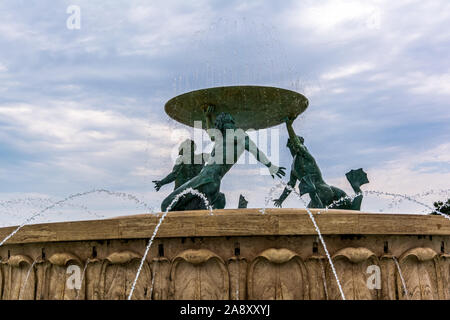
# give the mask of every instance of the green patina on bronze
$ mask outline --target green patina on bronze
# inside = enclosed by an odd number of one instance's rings
[[[203,116],[204,106],[211,105],[215,105],[215,114],[219,114],[222,112],[229,113],[233,118],[235,122],[235,126],[244,130],[253,129],[257,130],[272,127],[283,123],[286,116],[297,116],[306,110],[308,103],[308,99],[299,93],[281,88],[258,86],[229,86],[225,87],[218,87],[198,90],[186,93],[173,98],[166,103],[165,110],[170,117],[179,122],[192,127],[194,126],[194,121],[201,121],[204,129],[206,126],[206,120]]]
[[[292,126],[293,121],[308,107],[308,99],[299,93],[280,88],[256,86],[230,86],[197,90],[180,95],[168,101],[165,106],[166,113],[175,120],[186,125],[194,127],[194,121],[200,121],[215,144],[206,164],[202,162],[201,169],[195,176],[174,169],[170,175],[161,181],[154,181],[157,190],[166,182],[178,176],[183,183],[177,184],[174,191],[162,202],[161,210],[165,211],[175,198],[189,187],[204,194],[213,208],[221,209],[225,207],[225,195],[219,191],[221,180],[236,162],[245,150],[253,154],[257,160],[268,167],[271,175],[281,177],[285,175],[284,168],[273,165],[243,130],[253,129],[258,130],[278,125],[285,122],[289,133],[288,147],[294,159],[288,185],[293,189],[299,180],[300,195],[309,194],[311,198],[309,208],[324,208],[333,204],[333,208],[360,210],[362,198],[360,186],[369,182],[366,173],[361,169],[349,171],[346,176],[357,196],[353,199],[342,199],[348,196],[343,190],[326,184],[317,163],[303,143],[303,138],[296,135]],[[176,202],[170,211],[205,209],[205,205],[196,195],[187,194]],[[292,190],[286,187],[279,199],[275,200],[275,205],[280,207]],[[233,151],[227,150],[227,139],[232,138]],[[246,200],[241,196],[238,207],[247,207]],[[232,162],[228,162],[226,158],[229,151],[232,155]],[[185,172],[193,173],[192,167],[185,166]],[[338,201],[337,205],[332,203]]]
[[[190,188],[198,191],[205,195],[210,205],[215,209],[222,209],[225,205],[225,197],[220,191],[221,180],[224,176],[233,166],[246,149],[254,155],[256,159],[267,167],[272,177],[276,176],[281,177],[285,175],[285,168],[276,166],[272,164],[262,151],[259,150],[256,145],[245,132],[236,127],[234,119],[229,113],[222,112],[215,117],[214,126],[212,118],[215,113],[215,106],[210,105],[204,109],[204,116],[208,134],[210,134],[211,140],[215,142],[208,161],[198,175],[176,189],[167,197],[163,201],[161,207],[161,211],[178,211],[198,209],[205,209],[204,203],[200,201],[198,196],[191,193],[186,194],[181,198],[171,207],[169,206],[179,194]],[[229,141],[231,141],[233,150],[229,150]],[[227,157],[231,154],[231,159]]]
[[[292,125],[295,117],[289,117],[285,119],[289,137],[287,145],[293,157],[293,162],[290,177],[288,184],[290,188],[286,187],[280,197],[274,201],[275,206],[280,207],[295,186],[298,180],[299,182],[300,195],[309,194],[311,199],[308,208],[321,208],[330,207],[338,209],[360,210],[363,195],[362,197],[360,186],[369,182],[366,174],[362,169],[352,170],[346,174],[347,179],[350,183],[354,191],[357,195],[353,199],[349,199],[344,191],[336,187],[328,185],[324,180],[321,172],[314,158],[309,152],[304,143],[304,139],[296,135]]]
[[[174,166],[171,173],[161,180],[156,180],[152,181],[155,185],[156,191],[159,191],[161,187],[165,185],[170,183],[175,182],[174,190],[176,189],[191,179],[198,175],[209,157],[207,153],[195,154],[196,146],[195,142],[191,139],[187,139],[180,144],[179,149],[178,157],[175,162]]]
[[[239,198],[238,207],[239,208],[247,208],[248,202],[242,194],[241,194]]]

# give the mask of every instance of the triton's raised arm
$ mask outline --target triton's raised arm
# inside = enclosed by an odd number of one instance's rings
[[[286,125],[289,136],[289,138],[292,144],[298,151],[303,150],[301,151],[306,151],[306,149],[302,142],[301,142],[299,138],[296,134],[294,130],[292,125],[295,119],[295,117],[286,117],[285,120]]]
[[[212,105],[205,105],[203,111],[204,109],[204,114],[206,125],[206,130],[212,141],[216,140],[215,139],[213,134],[212,136],[210,133],[210,129],[214,129],[212,117],[214,113],[215,109],[216,108]]]
[[[293,172],[291,170],[290,179],[287,185],[290,187],[286,187],[281,195],[278,199],[274,200],[274,205],[277,207],[281,207],[284,200],[288,197],[292,190],[295,186],[297,181],[297,178]]]
[[[285,175],[285,171],[284,173],[285,168],[283,167],[278,167],[272,164],[268,158],[266,156],[256,145],[250,138],[246,133],[245,138],[245,149],[252,154],[257,160],[268,168],[271,175],[274,179],[274,175],[278,176],[280,178]]]

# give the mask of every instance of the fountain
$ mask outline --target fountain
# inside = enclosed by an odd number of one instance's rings
[[[224,209],[225,201],[220,192],[220,180],[234,163],[214,163],[212,159],[201,170],[177,187],[164,203],[162,212],[95,220],[37,224],[30,225],[34,218],[71,199],[97,193],[121,195],[101,189],[75,194],[38,211],[18,226],[0,229],[0,279],[11,279],[0,284],[0,298],[5,299],[150,299],[158,300],[177,299],[321,299],[325,300],[348,299],[396,300],[401,299],[450,299],[450,223],[448,215],[386,214],[362,212],[350,209],[354,199],[370,196],[400,198],[432,210],[417,197],[384,192],[359,190],[350,196],[343,194],[328,200],[316,188],[316,177],[298,177],[302,184],[299,191],[291,184],[280,181],[269,187],[264,208],[245,208],[246,204],[236,209]],[[280,88],[249,86],[235,86],[204,89],[182,94],[168,101],[165,107],[168,116],[190,127],[200,120],[204,129],[210,129],[214,117],[227,120],[237,129],[260,129],[278,125],[305,112],[309,101],[301,94]],[[268,208],[270,202],[276,200],[275,194],[284,189],[296,195],[300,208]],[[255,157],[268,168],[273,177],[283,177],[284,169],[274,165],[254,148]],[[308,205],[304,197],[305,189],[310,197],[318,196],[322,207],[315,207],[318,202]],[[151,211],[150,207],[131,195],[121,194]],[[368,285],[372,276],[380,277],[376,285]],[[79,286],[67,285],[79,275]],[[215,177],[209,181],[203,170]],[[204,186],[213,183],[214,188]]]

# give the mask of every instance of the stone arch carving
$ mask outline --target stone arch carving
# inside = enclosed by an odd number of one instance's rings
[[[112,252],[105,260],[103,260],[100,267],[93,265],[92,268],[94,268],[98,271],[100,271],[97,290],[96,299],[113,300],[126,300],[129,294],[141,261],[142,257],[131,251]],[[150,299],[151,270],[149,265],[145,260],[133,294],[132,299],[146,300]]]
[[[381,269],[377,256],[370,250],[363,247],[354,248],[353,246],[339,250],[332,258],[333,262],[343,290],[347,300],[376,300],[380,298],[381,294],[380,289],[369,289],[367,282],[370,275],[367,272],[369,266],[374,265]],[[338,300],[342,299],[335,277],[330,266],[327,262],[327,282],[329,290],[329,298],[333,300]]]
[[[203,300],[207,299],[218,300],[224,300],[229,299],[229,274],[224,262],[219,256],[208,250],[202,249],[198,250],[186,250],[174,258],[171,271],[171,297],[177,300],[186,299]]]
[[[64,252],[62,253],[55,253],[45,262],[38,265],[38,279],[37,299],[60,300],[85,300],[85,282],[83,278],[83,264],[79,258],[71,253]]]
[[[238,300],[247,298],[247,262],[245,258],[242,258],[235,256],[228,259],[228,270],[230,277],[230,300]]]
[[[257,256],[250,265],[248,273],[248,299],[301,300],[309,298],[307,272],[304,264],[300,257],[295,253],[285,248],[278,249],[271,248],[264,251]]]
[[[437,253],[433,249],[420,247],[409,250],[403,254],[399,260],[400,267],[405,283],[408,292],[408,296],[405,295],[400,275],[396,271],[396,276],[397,290],[399,299],[422,300],[431,300],[440,299],[440,275],[437,267],[438,261]]]
[[[318,255],[314,255],[305,260],[305,265],[307,270],[307,274],[309,287],[309,298],[312,300],[328,300],[328,287],[326,281],[326,257]]]
[[[36,280],[36,272],[33,261],[30,257],[23,255],[14,255],[9,258],[4,265],[3,269],[2,285],[3,290],[2,295],[3,300],[35,300]]]

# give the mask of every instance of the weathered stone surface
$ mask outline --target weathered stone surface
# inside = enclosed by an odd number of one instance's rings
[[[169,213],[148,254],[134,292],[133,299],[341,299],[331,267],[310,220],[303,210],[283,209],[269,209],[264,216],[255,209],[217,210],[212,217],[206,212]],[[157,216],[143,215],[105,220],[27,226],[0,248],[1,265],[0,290],[2,299],[126,299],[128,295],[146,245],[157,222]],[[322,232],[347,299],[450,299],[450,222],[442,217],[430,216],[364,214],[337,210],[315,215],[318,225]],[[380,267],[381,287],[373,290],[366,285],[370,275],[367,271],[370,266]],[[397,260],[408,291],[406,296],[394,256]],[[75,289],[72,281],[80,273],[80,287]],[[10,228],[0,229],[0,235],[5,236]],[[46,239],[41,230],[48,230],[50,236]]]

